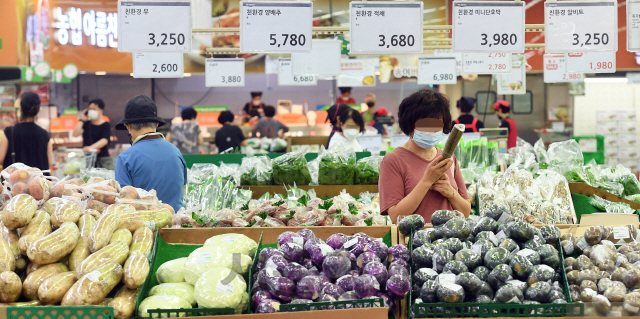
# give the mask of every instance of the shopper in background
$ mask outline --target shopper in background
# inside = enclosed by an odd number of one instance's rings
[[[278,137],[282,137],[285,133],[289,131],[288,127],[279,121],[274,118],[276,111],[274,107],[270,105],[264,106],[264,112],[265,118],[261,119],[254,127],[252,130],[252,137],[257,137],[257,133],[259,132],[261,138],[266,137],[272,139]]]
[[[0,136],[0,160],[5,168],[15,163],[22,163],[31,167],[35,167],[41,170],[52,170],[53,160],[53,146],[48,132],[42,128],[35,124],[35,119],[40,110],[41,99],[36,93],[30,92],[22,94],[20,101],[20,109],[21,113],[20,122],[10,127],[5,128],[3,136]]]
[[[139,95],[132,98],[126,103],[124,117],[116,126],[117,130],[128,130],[132,142],[132,146],[120,154],[116,163],[115,177],[121,186],[131,186],[148,190],[155,189],[158,197],[163,203],[169,204],[176,212],[183,207],[183,194],[187,179],[187,168],[186,163],[179,151],[174,145],[166,141],[161,133],[156,132],[157,128],[165,124],[164,120],[157,115],[157,107],[151,98],[143,95]]]
[[[244,122],[249,122],[253,118],[257,116],[258,118],[260,117],[264,107],[265,106],[261,99],[262,95],[262,92],[251,92],[252,101],[245,104],[243,110]]]
[[[380,180],[379,187],[381,212],[390,216],[395,224],[399,215],[416,214],[423,216],[427,224],[435,210],[458,210],[468,217],[471,210],[466,188],[456,157],[445,159],[441,156],[442,151],[434,146],[443,139],[443,134],[451,131],[451,116],[449,108],[449,101],[445,95],[429,89],[423,89],[409,96],[402,101],[399,107],[399,125],[403,133],[411,137],[404,145],[385,155],[380,167]]]
[[[507,128],[508,130],[507,149],[509,149],[517,146],[517,139],[518,135],[517,126],[516,122],[510,118],[510,104],[506,101],[500,100],[495,103],[494,108],[496,112],[497,116],[501,121],[500,128]]]
[[[328,120],[332,126],[332,130],[329,136],[327,141],[326,148],[329,148],[329,143],[335,133],[343,132],[338,123],[339,121],[339,117],[340,113],[348,111],[350,108],[347,104],[338,103],[330,107],[327,111],[327,117],[325,120],[325,124]]]
[[[457,119],[453,121],[453,124],[465,124],[465,133],[475,133],[479,132],[479,129],[484,128],[484,123],[469,113],[473,110],[476,99],[471,97],[463,97],[456,103],[460,115]]]
[[[388,110],[387,112],[386,108],[383,107],[378,109],[374,112],[372,121],[367,125],[374,127],[380,135],[387,136],[387,131],[383,124],[378,121],[378,119],[384,117],[388,117],[389,115]],[[393,119],[391,121],[393,124]]]
[[[351,149],[356,152],[362,152],[363,149],[357,140],[358,135],[362,132],[364,132],[364,122],[362,116],[357,110],[347,107],[346,111],[342,112],[338,115],[338,126],[341,127],[342,131],[334,134],[329,141],[329,149],[336,147],[346,147],[347,149]]]
[[[350,87],[339,87],[340,93],[341,91],[341,96],[337,98],[336,103],[339,104],[356,104],[356,103],[355,99],[351,97],[351,92],[352,88]]]
[[[111,124],[103,119],[103,115],[105,104],[103,100],[99,99],[95,99],[89,102],[88,108],[81,113],[80,120],[76,125],[72,133],[74,137],[83,136],[83,148],[84,152],[89,152],[94,149],[98,152],[95,166],[111,170],[114,169],[113,161],[110,156],[108,148],[111,137]]]
[[[200,128],[197,121],[197,111],[192,107],[188,107],[181,111],[182,123],[175,123],[171,125],[170,131],[167,135],[166,139],[177,147],[182,154],[199,154],[198,146],[203,144],[203,139]]]
[[[244,135],[242,131],[239,127],[232,124],[234,120],[234,116],[232,112],[228,111],[224,111],[220,113],[218,119],[219,123],[224,126],[218,130],[215,135],[215,143],[218,149],[219,153],[223,153],[230,150],[235,150],[240,148],[240,146],[246,146],[247,142]]]
[[[374,114],[376,109],[375,108],[376,97],[375,94],[370,93],[365,96],[364,104],[365,103],[366,103],[368,108],[367,109],[362,115],[363,115],[364,122],[368,124],[369,123],[373,120]]]

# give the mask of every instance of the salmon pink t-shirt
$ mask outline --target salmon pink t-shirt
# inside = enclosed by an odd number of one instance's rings
[[[396,205],[411,192],[422,178],[428,166],[431,161],[427,161],[416,154],[402,147],[399,147],[384,156],[380,169],[379,188],[381,212],[387,215],[387,210]],[[406,212],[401,215],[419,214],[424,217],[425,222],[429,223],[432,215],[436,210],[453,210],[452,206],[448,199],[443,196],[438,192],[433,190],[429,190],[418,207],[415,212]],[[468,199],[467,190],[456,158],[453,157],[454,162],[453,169],[448,170],[446,173],[454,190],[458,192],[463,199]],[[442,154],[442,150],[438,148],[436,157]]]

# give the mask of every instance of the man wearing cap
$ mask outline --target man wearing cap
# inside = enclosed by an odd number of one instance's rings
[[[453,121],[453,124],[465,124],[465,133],[469,133],[473,132],[475,133],[479,132],[479,129],[484,128],[484,123],[476,118],[472,115],[470,113],[473,109],[476,100],[471,97],[463,97],[457,101],[457,107],[460,114],[458,118]]]
[[[507,149],[509,149],[517,146],[517,138],[518,134],[516,122],[510,118],[510,104],[504,100],[500,100],[495,103],[494,108],[498,117],[501,121],[500,128],[507,128],[508,132]]]
[[[115,177],[122,187],[128,185],[146,190],[155,190],[159,199],[164,203],[169,204],[176,212],[183,207],[183,188],[187,180],[187,168],[186,163],[177,147],[165,140],[162,134],[156,132],[157,127],[164,125],[165,121],[157,115],[157,107],[151,98],[143,95],[139,95],[130,99],[125,106],[125,116],[116,126],[117,130],[128,130],[133,145],[117,157]]]
[[[341,91],[341,96],[337,98],[336,103],[337,104],[356,104],[355,98],[351,97],[351,92],[352,88],[350,87],[339,87],[340,93]]]
[[[243,116],[246,118],[245,122],[248,122],[250,118],[256,116],[261,117],[265,104],[261,100],[262,92],[251,92],[252,101],[245,104],[243,111]]]

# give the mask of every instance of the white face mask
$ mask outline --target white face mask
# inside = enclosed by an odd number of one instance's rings
[[[359,130],[357,129],[347,129],[343,130],[343,132],[344,135],[347,140],[352,141],[356,139],[359,133]]]
[[[93,121],[98,119],[99,117],[99,112],[95,110],[89,110],[87,113],[88,118]]]
[[[261,104],[261,100],[254,100],[253,103],[253,105],[258,106]]]

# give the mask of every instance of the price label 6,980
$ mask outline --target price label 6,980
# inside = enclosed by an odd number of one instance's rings
[[[212,58],[206,59],[205,66],[205,87],[237,87],[245,85],[245,59],[241,58]]]
[[[454,1],[452,15],[453,19],[452,30],[452,49],[457,52],[499,52],[524,53],[525,9],[525,2],[499,1]]]
[[[436,84],[456,84],[457,80],[456,71],[456,61],[455,57],[420,57],[418,61],[418,72],[417,83],[421,85]]]

